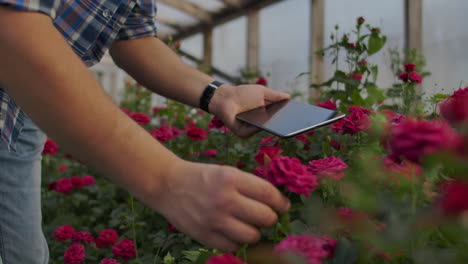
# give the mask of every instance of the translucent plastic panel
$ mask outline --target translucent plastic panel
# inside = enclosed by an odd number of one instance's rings
[[[157,3],[158,12],[157,10],[157,15],[158,17],[165,18],[171,21],[176,21],[181,24],[183,25],[194,24],[198,22],[198,20],[191,16],[179,10],[164,4],[159,1]]]
[[[244,16],[228,23],[216,27],[213,32],[213,65],[223,71],[234,76],[239,76],[241,69],[245,68],[246,60],[246,34],[247,20]]]
[[[390,69],[390,62],[388,52],[388,48],[404,48],[404,0],[355,0],[351,1],[347,0],[325,0],[325,45],[331,44],[330,35],[335,32],[335,25],[339,24],[339,31],[338,36],[341,38],[344,33],[348,33],[354,29],[356,20],[358,17],[362,16],[366,19],[366,23],[368,23],[375,27],[380,27],[383,34],[387,36],[387,44],[381,52],[372,56],[368,59],[369,63],[379,64],[379,79],[378,83],[383,89],[391,86],[395,79]],[[325,58],[325,78],[331,77],[335,69],[331,62],[331,58]]]
[[[201,34],[197,34],[193,36],[182,40],[181,43],[181,50],[188,53],[193,56],[200,59],[203,57],[203,37]]]
[[[268,75],[269,86],[274,89],[284,91],[298,91],[306,94],[308,83],[308,77],[296,78],[299,73],[308,71],[309,42],[310,34],[309,26],[310,0],[286,0],[279,3],[260,10],[260,67],[261,71],[264,75]]]
[[[448,93],[460,87],[464,87],[468,85],[468,54],[467,50],[468,44],[468,31],[466,23],[466,13],[468,9],[468,1],[464,0],[452,0],[448,1],[432,0],[424,0],[423,11],[423,48],[427,61],[427,70],[431,71],[432,75],[424,80],[424,89],[428,95],[441,92]]]

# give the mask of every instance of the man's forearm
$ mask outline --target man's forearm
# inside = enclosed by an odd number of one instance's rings
[[[164,173],[163,168],[167,168],[167,164],[173,164],[178,158],[153,139],[148,133],[125,115],[104,93],[87,69],[52,25],[50,18],[41,14],[19,12],[0,7],[0,24],[13,26],[4,26],[0,31],[0,84],[8,89],[8,92],[26,113],[50,136],[58,141],[60,145],[70,150],[89,165],[99,170],[138,196],[145,196],[154,190],[158,179]]]
[[[199,71],[187,65],[168,47],[160,40],[152,37],[151,37],[126,41],[119,41],[113,44],[111,48],[111,54],[115,62],[139,82],[149,89],[161,95],[195,107],[199,107],[199,99],[206,86],[214,80],[212,77]]]

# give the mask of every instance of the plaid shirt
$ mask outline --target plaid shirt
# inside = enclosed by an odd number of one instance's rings
[[[53,20],[55,26],[86,65],[91,66],[97,63],[115,40],[125,40],[151,36],[156,36],[156,27],[155,23],[156,7],[154,0],[81,0],[0,0],[0,5],[7,6],[18,10],[39,12],[50,16]],[[15,149],[15,142],[22,128],[25,115],[16,104],[8,95],[5,90],[0,87],[0,137],[8,145],[9,149]]]

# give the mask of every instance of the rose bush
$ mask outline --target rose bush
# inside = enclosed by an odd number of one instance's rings
[[[378,67],[372,64],[371,56],[383,48],[386,38],[379,29],[365,24],[365,18],[359,17],[353,35],[332,36],[334,43],[318,54],[335,56],[335,62],[344,58],[337,54],[345,54],[345,70],[339,69],[327,82],[311,85],[322,90],[320,98],[313,99],[324,107],[341,111],[348,115],[342,121],[290,139],[280,139],[263,132],[247,139],[236,138],[218,118],[168,100],[165,107],[150,108],[149,93],[137,84],[127,83],[122,109],[154,137],[182,158],[194,161],[234,166],[270,181],[288,196],[292,203],[291,211],[280,216],[274,228],[262,230],[262,239],[257,245],[246,245],[239,251],[231,254],[204,247],[180,232],[165,219],[140,203],[68,153],[64,152],[50,139],[45,143],[43,155],[43,223],[51,253],[51,263],[176,263],[180,264],[327,263],[335,264],[382,263],[406,264],[467,263],[468,207],[467,122],[468,88],[458,90],[451,96],[436,95],[431,102],[441,106],[441,116],[435,111],[426,115],[420,106],[423,102],[417,88],[427,74],[415,56],[404,56],[415,61],[399,61],[394,65],[395,85],[385,90],[377,86]],[[258,83],[266,83],[266,79],[259,79]]]

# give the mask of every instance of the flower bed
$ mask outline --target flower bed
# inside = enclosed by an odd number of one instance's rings
[[[467,120],[468,88],[460,89],[451,96],[435,95],[430,103],[441,107],[443,119],[436,111],[425,113],[417,85],[423,81],[422,64],[418,56],[407,56],[408,60],[395,68],[395,86],[381,90],[377,85],[378,67],[367,62],[368,57],[382,50],[386,40],[379,29],[366,25],[364,18],[359,18],[353,35],[333,36],[334,44],[318,53],[334,56],[336,63],[344,59],[347,71],[337,70],[330,80],[312,86],[323,90],[318,105],[331,109],[338,109],[348,114],[346,118],[330,126],[287,140],[281,140],[262,132],[248,139],[236,138],[217,118],[170,101],[166,107],[149,108],[149,94],[138,85],[128,84],[123,110],[150,133],[179,156],[193,161],[234,166],[268,180],[284,192],[293,203],[290,212],[281,216],[274,228],[262,230],[262,240],[256,245],[247,246],[233,255],[206,248],[181,233],[163,218],[133,199],[129,194],[96,174],[93,170],[60,149],[52,140],[48,140],[44,148],[43,171],[43,202],[44,228],[51,251],[51,263],[201,263],[218,264],[257,263],[334,263],[468,263],[466,239],[468,223],[468,182],[465,178],[468,171],[466,142],[467,127],[463,121]]]

